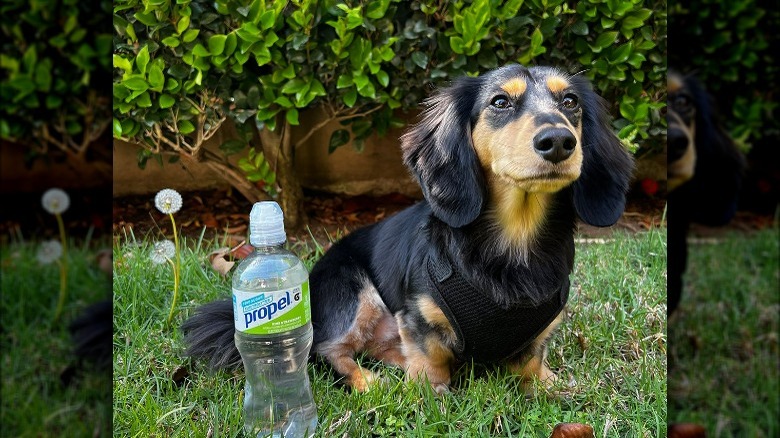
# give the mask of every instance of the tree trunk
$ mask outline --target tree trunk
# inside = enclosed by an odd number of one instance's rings
[[[308,222],[303,207],[303,191],[294,169],[294,150],[291,138],[291,128],[285,119],[280,130],[274,132],[264,129],[259,133],[266,160],[270,163],[276,174],[278,183],[281,188],[279,202],[284,214],[285,226],[288,231],[300,231]]]

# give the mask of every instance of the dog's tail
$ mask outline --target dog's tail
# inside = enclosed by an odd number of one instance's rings
[[[182,326],[184,334],[184,341],[187,346],[186,356],[205,360],[213,370],[230,370],[239,368],[243,366],[242,360],[234,342],[234,324],[233,309],[231,300],[219,300],[204,305],[198,308],[193,316],[186,320]]]

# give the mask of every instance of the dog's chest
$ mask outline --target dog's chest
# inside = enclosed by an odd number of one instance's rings
[[[451,264],[447,259],[436,251],[430,251],[424,263],[428,278],[429,290],[436,303],[442,310],[456,334],[455,354],[461,359],[472,359],[478,362],[495,362],[515,356],[527,347],[558,315],[566,304],[569,291],[569,281],[567,276],[561,277],[561,283],[543,295],[542,300],[521,302],[510,305],[503,305],[496,302],[490,294],[465,279]]]

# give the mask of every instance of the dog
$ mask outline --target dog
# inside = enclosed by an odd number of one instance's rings
[[[458,78],[426,100],[421,120],[400,137],[404,162],[422,188],[424,200],[382,221],[353,232],[334,244],[312,268],[310,280],[314,337],[312,352],[325,359],[350,387],[360,392],[369,389],[380,376],[356,363],[359,352],[405,370],[406,378],[426,382],[438,393],[448,392],[453,366],[464,361],[506,364],[530,392],[536,379],[549,388],[557,378],[546,364],[546,342],[560,321],[568,296],[575,251],[574,238],[577,216],[586,223],[598,226],[614,225],[623,212],[634,161],[611,129],[606,102],[594,92],[586,78],[549,67],[525,67],[514,63],[479,76]],[[234,323],[230,299],[203,305],[183,326],[188,356],[207,358],[214,368],[237,367],[241,361],[233,343]]]
[[[667,242],[668,259],[667,300],[668,315],[672,315],[680,302],[683,286],[683,277],[687,263],[687,248],[686,237],[692,222],[710,226],[721,226],[727,224],[736,213],[738,197],[746,161],[723,127],[712,98],[694,76],[685,76],[671,69],[667,78],[667,185],[668,189],[667,226],[668,233]]]

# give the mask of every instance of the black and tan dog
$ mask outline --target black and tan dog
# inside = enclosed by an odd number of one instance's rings
[[[667,107],[668,211],[667,215],[668,231],[668,278],[667,282],[668,314],[672,313],[678,305],[682,294],[683,282],[682,278],[687,265],[687,247],[686,238],[691,222],[712,226],[724,225],[729,222],[736,212],[738,194],[745,165],[744,159],[721,124],[712,98],[693,76],[684,76],[677,72],[669,71],[667,83]]]
[[[526,383],[536,378],[550,386],[556,377],[546,366],[546,341],[558,323],[569,293],[569,276],[573,268],[575,220],[577,216],[589,224],[606,227],[617,221],[623,210],[633,161],[611,129],[604,100],[594,93],[585,77],[569,75],[555,68],[509,65],[478,77],[458,79],[428,100],[421,121],[401,137],[404,161],[422,187],[425,200],[379,223],[353,232],[334,245],[313,268],[310,278],[314,335],[313,352],[326,359],[350,386],[365,391],[378,376],[357,364],[355,357],[361,352],[406,370],[407,378],[428,381],[439,393],[448,389],[453,365],[462,360],[504,363]],[[240,360],[233,344],[233,320],[230,300],[204,305],[184,326],[189,355],[208,358],[215,367],[238,365]]]

